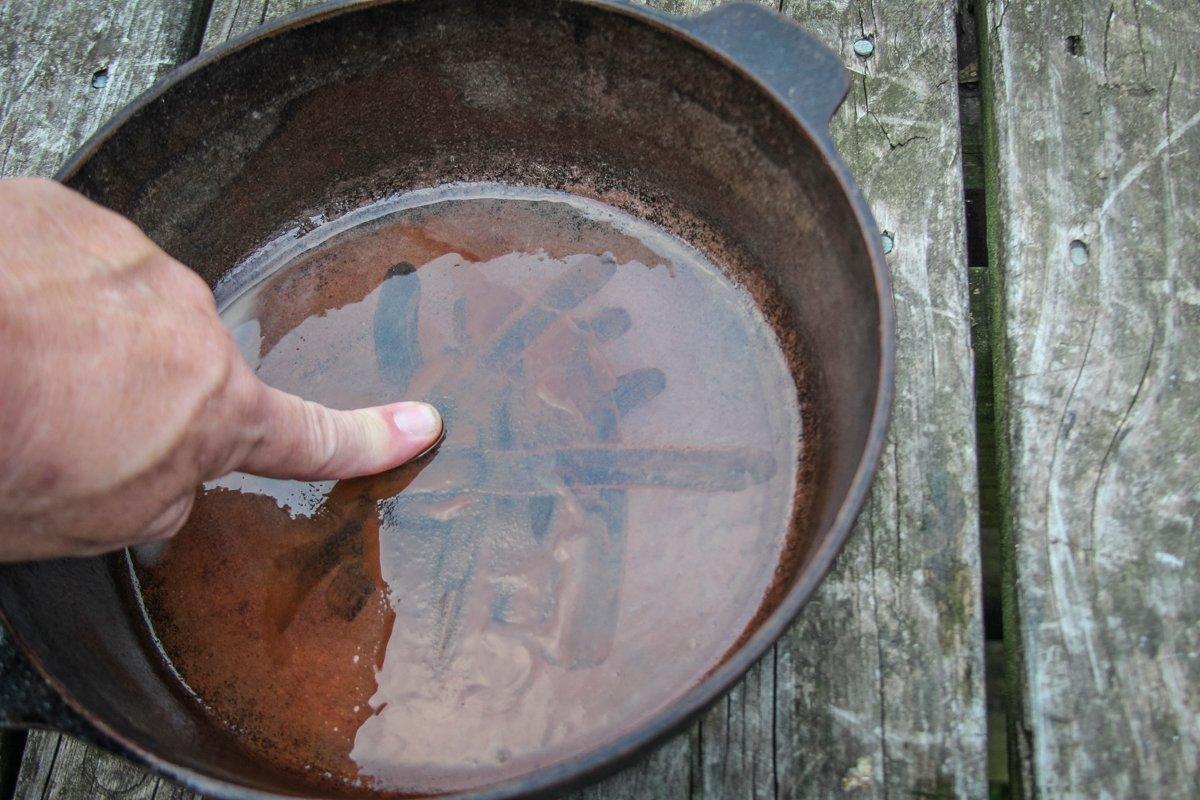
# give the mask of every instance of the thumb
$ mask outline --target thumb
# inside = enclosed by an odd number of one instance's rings
[[[341,479],[373,474],[393,468],[427,451],[440,440],[443,430],[442,418],[434,407],[421,402],[404,402],[349,411],[334,410],[259,383],[260,395],[256,404],[256,431],[251,448],[237,469],[261,476],[305,480]]]

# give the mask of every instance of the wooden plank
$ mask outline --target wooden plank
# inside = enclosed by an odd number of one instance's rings
[[[163,0],[112,0],[63,3],[53,0],[28,0],[18,3],[0,3],[0,29],[3,33],[5,56],[0,66],[0,176],[35,175],[48,176],[108,118],[189,53],[194,43],[193,16],[190,4]],[[14,796],[18,798],[150,798],[160,782],[124,760],[58,734],[34,731],[27,738]]]
[[[854,2],[784,0],[784,10],[841,54],[854,76],[851,93],[832,125],[834,140],[862,186],[882,230],[891,232],[895,245],[888,257],[897,305],[898,359],[896,398],[889,440],[869,503],[834,571],[776,651],[777,786],[781,797],[829,797],[846,792],[855,797],[981,797],[985,795],[985,719],[973,399],[957,89],[954,4],[939,0]],[[859,38],[871,38],[876,50],[866,59],[852,49]]]
[[[102,798],[128,800],[153,800],[160,783],[160,779],[120,758],[66,736],[40,732],[29,735],[15,797],[60,798],[67,800],[78,798]]]
[[[35,0],[0,4],[0,25],[6,49],[0,64],[0,175],[52,175],[69,154],[114,113],[189,54],[194,41],[191,4],[166,0],[124,0],[120,2]]]
[[[989,214],[993,227],[992,267],[1002,288],[1004,336],[996,373],[1004,415],[1010,569],[1015,580],[1005,612],[1016,720],[1012,743],[1017,774],[1026,797],[1194,797],[1200,780],[1200,575],[1196,568],[1200,488],[1200,188],[1200,19],[1194,2],[1086,1],[1013,3],[988,1],[984,80],[990,122]]]
[[[202,43],[203,49],[208,49],[250,30],[270,20],[305,7],[319,4],[320,0],[214,0],[212,5]]]

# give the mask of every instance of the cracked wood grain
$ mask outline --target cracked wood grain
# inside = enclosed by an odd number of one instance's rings
[[[74,150],[111,116],[187,55],[192,12],[190,4],[165,0],[125,0],[121,2],[28,0],[0,4],[0,33],[5,51],[0,67],[0,175],[52,175]]]
[[[985,797],[985,722],[972,363],[970,345],[957,79],[954,6],[943,2],[846,2],[842,0],[786,0],[783,10],[831,46],[853,73],[850,94],[830,126],[835,142],[862,187],[881,229],[892,232],[896,247],[888,257],[897,308],[898,355],[896,397],[888,443],[868,504],[835,568],[777,649],[776,745],[779,797]],[[871,58],[856,57],[851,46],[861,36],[873,37],[876,47]]]
[[[1196,567],[1200,490],[1200,231],[1200,24],[1194,2],[1071,2],[988,5],[986,90],[991,100],[993,153],[989,213],[998,221],[991,264],[1002,287],[1004,339],[997,366],[997,386],[1004,387],[1009,553],[1013,589],[1006,608],[1010,686],[1016,686],[1015,772],[1026,797],[1194,796],[1200,777],[1200,584]]]

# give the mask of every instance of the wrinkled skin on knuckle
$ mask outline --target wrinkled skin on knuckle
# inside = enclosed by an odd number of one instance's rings
[[[231,342],[219,357],[224,359],[227,366],[223,380],[204,407],[195,426],[197,474],[200,480],[214,479],[237,469],[263,437],[261,405],[259,386]]]
[[[307,440],[307,454],[311,456],[312,472],[326,472],[336,457],[342,433],[338,428],[336,419],[332,414],[323,413],[322,409],[314,403],[307,401],[301,401],[300,405],[303,427],[307,434],[303,440],[297,439],[299,449],[303,447],[299,442]],[[296,461],[304,460],[305,452],[297,452]]]
[[[163,541],[172,537],[184,526],[194,504],[195,492],[191,491],[178,498],[169,505],[156,517],[135,534],[136,538],[129,544],[140,544]]]

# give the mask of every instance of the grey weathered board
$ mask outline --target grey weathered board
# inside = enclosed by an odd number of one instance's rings
[[[871,499],[839,564],[787,637],[720,703],[687,731],[629,769],[577,794],[585,798],[764,797],[978,797],[984,793],[984,719],[972,399],[956,92],[954,9],[940,0],[856,2],[784,0],[783,9],[835,49],[854,73],[851,95],[833,122],[835,139],[897,247],[888,257],[895,278],[900,350],[897,398],[890,441]],[[129,797],[162,796],[170,787],[117,760],[65,738],[38,734],[27,756],[20,797],[128,796],[113,789],[136,784]],[[202,42],[206,48],[307,3],[302,0],[215,0]],[[705,0],[654,3],[676,13],[695,13],[716,4]],[[869,60],[853,55],[852,43],[863,35],[874,38],[877,50]],[[58,36],[86,42],[87,29],[58,32]],[[88,776],[103,773],[106,791]]]
[[[196,22],[189,4],[159,0],[124,0],[115,3],[96,0],[22,0],[0,3],[0,38],[4,53],[0,67],[0,176],[52,175],[71,152],[84,142],[100,125],[182,59],[190,56],[197,35]]]
[[[1195,2],[1082,1],[1016,3],[993,0],[988,3],[986,91],[994,121],[991,144],[992,267],[1002,291],[1004,336],[996,374],[1005,409],[1011,585],[1006,621],[1017,718],[1014,765],[1026,797],[1195,797],[1200,790],[1200,545],[1200,123],[1200,15]]]
[[[790,796],[827,796],[870,780],[872,785],[853,796],[973,798],[985,795],[985,723],[972,381],[958,116],[954,4],[941,1],[826,3],[787,0],[786,10],[840,53],[855,76],[851,93],[833,124],[834,139],[864,190],[881,228],[891,233],[896,245],[889,257],[897,308],[898,358],[896,398],[888,446],[869,503],[839,564],[777,650],[777,749],[781,755],[780,783]],[[869,60],[853,56],[853,41],[871,36],[877,49]]]

